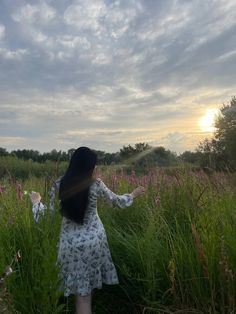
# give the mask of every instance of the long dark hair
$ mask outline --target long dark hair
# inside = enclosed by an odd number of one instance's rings
[[[95,167],[97,160],[97,154],[92,150],[87,147],[78,147],[73,154],[70,160],[70,162],[65,174],[62,178],[60,184],[59,191],[60,207],[60,211],[61,215],[72,220],[77,223],[83,224],[84,220],[85,213],[88,203],[88,195],[90,186],[94,180],[93,175],[93,171]]]

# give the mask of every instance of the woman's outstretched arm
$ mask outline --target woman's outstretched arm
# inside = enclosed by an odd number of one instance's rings
[[[114,207],[124,208],[125,207],[132,205],[133,201],[133,199],[139,195],[143,194],[145,189],[143,187],[139,187],[132,192],[131,193],[127,193],[120,195],[115,194],[114,192],[110,190],[100,178],[97,179],[98,184],[98,188],[97,193],[98,197],[102,197],[108,203]]]

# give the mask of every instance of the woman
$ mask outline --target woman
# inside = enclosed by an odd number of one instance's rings
[[[117,195],[108,188],[100,178],[95,178],[94,171],[98,157],[94,151],[86,147],[81,147],[76,150],[72,156],[67,170],[65,174],[57,183],[55,187],[59,188],[60,212],[63,218],[62,221],[58,251],[58,256],[57,263],[61,265],[60,277],[62,280],[62,288],[66,297],[72,294],[76,295],[76,313],[83,314],[88,314],[92,313],[91,307],[92,301],[91,294],[94,288],[102,289],[102,283],[109,284],[118,284],[119,282],[116,270],[110,252],[104,227],[97,213],[97,198],[100,197],[107,201],[110,205],[121,208],[129,206],[133,203],[134,198],[144,193],[144,188],[140,186],[131,193],[127,193],[122,195]],[[39,193],[32,192],[30,196],[33,204],[40,203],[41,198]],[[51,202],[49,207],[53,208]]]

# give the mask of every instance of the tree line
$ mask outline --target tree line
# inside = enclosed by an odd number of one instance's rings
[[[160,165],[168,165],[177,160],[177,155],[171,151],[167,150],[163,147],[153,147],[146,143],[138,143],[133,146],[129,145],[127,146],[123,146],[118,152],[114,153],[108,153],[104,151],[98,150],[93,150],[97,153],[98,159],[98,164],[107,165],[119,163],[128,163],[132,164],[134,163],[142,165],[151,161],[156,161]],[[76,148],[69,149],[68,151],[58,151],[54,149],[50,152],[40,154],[40,152],[36,150],[22,149],[21,151],[20,149],[9,152],[4,148],[0,148],[0,156],[13,156],[25,160],[29,160],[35,162],[43,163],[47,161],[61,162],[62,161],[69,161],[72,155]]]

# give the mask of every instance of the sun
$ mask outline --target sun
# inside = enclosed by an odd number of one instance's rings
[[[199,125],[202,131],[205,132],[214,132],[215,129],[214,124],[216,116],[218,112],[218,109],[214,108],[210,109],[208,109],[206,113],[203,117],[201,117],[199,121]]]

